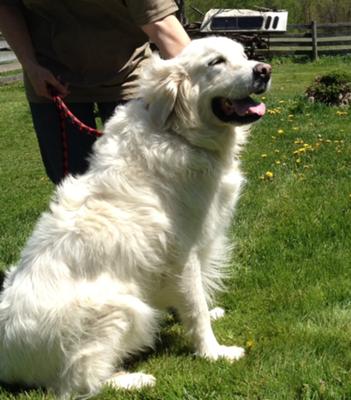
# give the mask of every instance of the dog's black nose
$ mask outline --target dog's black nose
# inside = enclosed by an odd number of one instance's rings
[[[255,79],[257,79],[261,80],[265,82],[268,82],[271,76],[272,69],[271,65],[264,63],[258,63],[253,69],[253,71]]]

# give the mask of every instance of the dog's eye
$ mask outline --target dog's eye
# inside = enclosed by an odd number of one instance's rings
[[[219,56],[215,58],[208,63],[208,66],[213,66],[227,62],[226,61],[225,57]]]

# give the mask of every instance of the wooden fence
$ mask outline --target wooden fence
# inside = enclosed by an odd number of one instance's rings
[[[12,51],[10,50],[9,46],[0,33],[0,63],[10,62],[16,60],[16,58]]]
[[[262,37],[262,42],[266,48],[254,48],[255,54],[265,57],[301,55],[310,56],[314,61],[321,55],[340,55],[351,54],[351,22],[343,23],[338,23],[320,24],[313,22],[309,24],[289,24],[287,32],[282,33],[255,35],[256,36]],[[0,33],[0,64],[12,62],[17,59]],[[193,32],[194,36],[203,36],[198,30]],[[227,35],[236,38],[237,34],[229,34]]]
[[[268,49],[257,49],[258,54],[274,56],[303,55],[310,56],[314,61],[321,55],[340,55],[351,54],[351,23],[339,23],[319,24],[313,22],[310,24],[290,24],[286,33],[274,34],[267,38],[268,44]]]

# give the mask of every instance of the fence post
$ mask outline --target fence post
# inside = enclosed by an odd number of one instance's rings
[[[312,57],[313,61],[319,60],[318,59],[318,46],[317,27],[317,23],[316,21],[312,21],[311,25],[312,41]]]

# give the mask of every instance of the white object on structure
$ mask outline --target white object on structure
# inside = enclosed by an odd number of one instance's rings
[[[259,11],[244,9],[210,9],[205,15],[200,28],[200,32],[281,32],[285,32],[287,28],[288,12],[284,10],[274,11]]]

